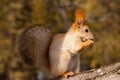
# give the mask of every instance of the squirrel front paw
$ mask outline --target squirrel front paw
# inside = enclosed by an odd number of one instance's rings
[[[87,44],[88,46],[94,43],[95,42],[91,40],[87,40]]]
[[[87,41],[83,43],[83,47],[85,47],[89,46],[95,42],[91,40],[87,40]]]

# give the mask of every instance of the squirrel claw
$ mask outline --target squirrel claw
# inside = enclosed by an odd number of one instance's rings
[[[75,74],[71,71],[69,72],[64,73],[62,77],[67,78],[74,75]]]
[[[94,44],[94,41],[92,40],[89,41],[91,42],[89,43]]]
[[[84,44],[84,48],[85,47],[89,46],[95,42],[91,40],[86,40],[88,41],[84,42],[83,46]]]

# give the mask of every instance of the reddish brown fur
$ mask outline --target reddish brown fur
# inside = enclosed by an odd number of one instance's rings
[[[28,30],[24,32],[20,38],[20,51],[21,55],[26,63],[30,65],[34,65],[36,67],[41,69],[45,74],[44,78],[41,80],[48,78],[48,79],[53,78],[60,76],[68,77],[66,76],[71,75],[72,75],[79,72],[79,54],[81,51],[82,50],[93,43],[92,38],[93,40],[93,36],[88,26],[84,25],[83,26],[84,20],[84,13],[77,9],[75,13],[76,19],[75,17],[75,21],[69,30],[64,34],[58,34],[52,37],[52,31],[47,28],[41,26],[37,26]],[[86,31],[87,28],[87,33]],[[51,40],[52,38],[52,42]]]
[[[82,50],[93,43],[92,38],[93,40],[93,36],[88,26],[83,25],[84,19],[83,12],[82,15],[80,10],[76,10],[76,14],[75,12],[76,18],[75,23],[73,23],[73,24],[70,29],[69,29],[67,33],[63,34],[58,34],[55,36],[54,36],[50,46],[49,56],[51,69],[51,77],[54,77],[63,76],[61,75],[66,76],[66,72],[67,72],[68,76],[69,75],[73,75],[74,74],[68,74],[69,73],[71,73],[71,71],[74,73],[79,72],[79,54],[81,51]],[[85,29],[88,29],[89,31],[87,34],[85,31]],[[79,25],[78,22],[79,20],[83,20],[82,21]],[[82,40],[85,40],[85,42],[82,42]]]

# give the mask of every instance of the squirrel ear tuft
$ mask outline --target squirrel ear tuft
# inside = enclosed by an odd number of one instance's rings
[[[83,24],[84,22],[84,17],[85,19],[84,12],[80,9],[76,9],[75,12],[75,22],[79,24]]]

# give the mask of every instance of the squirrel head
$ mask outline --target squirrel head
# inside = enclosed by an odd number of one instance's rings
[[[77,34],[77,36],[81,38],[81,41],[85,42],[87,40],[93,40],[93,35],[89,27],[85,25],[84,24],[85,19],[84,12],[82,10],[78,9],[76,9],[75,14],[75,23],[73,25],[74,30]]]

